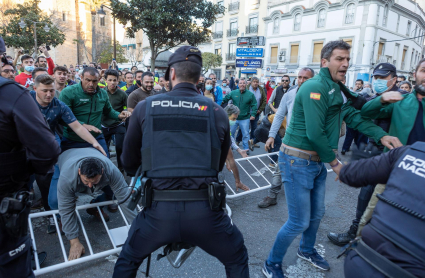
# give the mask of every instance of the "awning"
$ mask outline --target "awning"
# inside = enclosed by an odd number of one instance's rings
[[[155,67],[168,67],[168,60],[169,58],[173,53],[167,50],[167,51],[160,53],[157,57],[155,61]]]

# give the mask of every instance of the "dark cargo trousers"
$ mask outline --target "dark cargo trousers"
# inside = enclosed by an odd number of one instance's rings
[[[179,202],[153,202],[151,207],[140,212],[133,222],[130,229],[128,237],[125,243],[115,266],[113,277],[115,278],[136,277],[137,270],[145,258],[150,254],[159,248],[170,243],[177,242],[185,242],[199,247],[211,255],[217,258],[225,267],[227,277],[238,277],[242,278],[249,277],[248,260],[248,255],[241,232],[232,222],[230,218],[222,211],[211,211],[208,201],[181,201]]]

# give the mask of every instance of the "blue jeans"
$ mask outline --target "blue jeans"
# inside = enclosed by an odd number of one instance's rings
[[[61,152],[65,152],[67,150],[74,148],[83,148],[92,147],[91,143],[85,142],[74,141],[64,137],[63,136],[61,143]],[[101,134],[96,137],[95,138],[102,147],[106,153],[108,157],[109,158],[110,158],[109,151],[109,149],[106,143],[105,138],[103,134]]]
[[[257,114],[254,120],[250,120],[250,139],[254,139],[255,141],[256,137],[254,135],[255,129],[257,128],[258,122],[260,115],[261,114]],[[240,132],[235,140],[239,142],[242,141],[242,135]]]
[[[242,140],[243,144],[243,150],[248,150],[249,148],[248,144],[249,138],[249,134],[250,120],[248,119],[244,120],[237,120],[235,124],[231,127],[231,133],[234,137],[235,139],[235,135],[237,127],[239,126],[240,129],[239,132],[242,132],[242,136],[243,136]]]
[[[349,151],[353,141],[353,139],[357,147],[359,147],[361,143],[366,144],[368,143],[368,137],[357,130],[355,130],[347,126],[346,131],[346,135],[342,148],[343,151]]]
[[[275,242],[269,255],[268,264],[281,264],[284,256],[288,248],[292,242],[298,235],[302,233],[301,241],[299,246],[302,252],[309,253],[313,253],[317,233],[320,222],[325,212],[325,207],[324,203],[325,197],[326,181],[327,171],[323,162],[316,162],[288,155],[281,152],[279,154],[279,165],[285,190],[286,199],[288,207],[289,218],[278,233]]]

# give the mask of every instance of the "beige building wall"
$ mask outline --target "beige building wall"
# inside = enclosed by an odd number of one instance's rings
[[[92,16],[89,5],[81,3],[77,0],[41,0],[39,7],[41,10],[49,15],[53,15],[53,23],[65,33],[66,39],[64,43],[56,47],[51,47],[50,54],[56,64],[61,65],[76,65],[79,60],[80,65],[84,62],[89,63],[92,59]],[[112,24],[113,20],[109,10],[105,9],[106,14],[103,25],[98,14],[95,15],[95,25],[96,43],[103,40],[112,41]],[[77,29],[78,25],[81,29],[81,34],[82,44],[77,45]],[[79,17],[79,24],[76,20],[76,1],[78,1]],[[3,1],[9,1],[22,4],[25,0],[0,0]],[[13,49],[7,52],[13,54]],[[44,42],[38,42],[39,45]],[[79,49],[79,55],[76,53]]]

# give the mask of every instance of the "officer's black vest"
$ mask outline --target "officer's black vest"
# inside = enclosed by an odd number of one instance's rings
[[[146,109],[145,122],[143,126],[142,152],[142,170],[146,173],[147,177],[154,178],[208,177],[216,177],[219,171],[219,164],[221,152],[221,143],[215,127],[214,108],[212,100],[199,95],[193,97],[171,96],[168,94],[161,94],[150,97],[146,99]]]
[[[425,142],[416,142],[407,150],[395,164],[390,176],[383,194],[377,196],[379,199],[375,209],[370,223],[373,228],[390,241],[413,256],[425,262],[425,157]]]
[[[25,148],[15,152],[6,152],[0,149],[0,177],[12,176],[13,175],[24,174],[26,169],[26,153]],[[2,91],[2,87],[8,84],[16,84],[16,82],[7,79],[0,76],[0,94]]]
[[[285,92],[283,88],[283,86],[278,86],[276,90],[276,95],[274,101],[274,107],[277,109],[279,106],[282,99],[284,95],[287,91]]]

